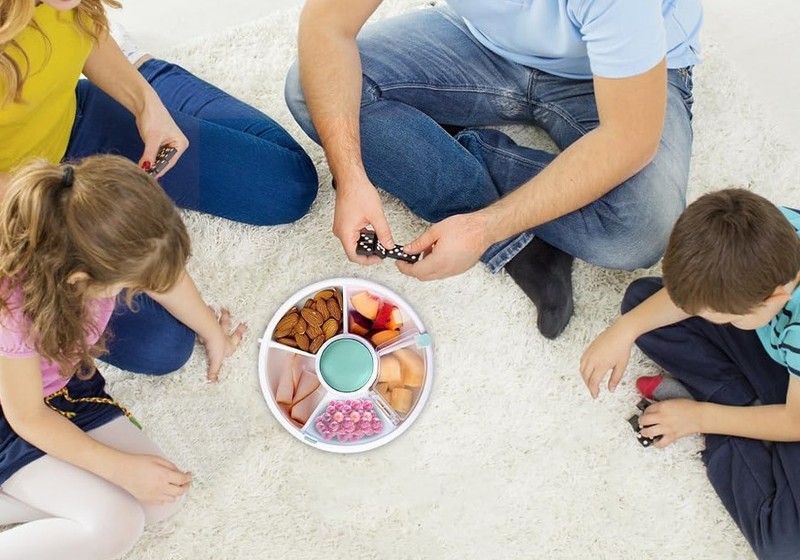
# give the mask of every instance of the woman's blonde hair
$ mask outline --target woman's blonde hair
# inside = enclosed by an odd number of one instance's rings
[[[0,107],[12,101],[17,102],[21,101],[21,93],[29,68],[21,68],[8,53],[9,48],[20,49],[14,39],[30,25],[34,25],[33,21],[35,6],[34,0],[0,0],[0,91],[3,95],[0,99]],[[96,41],[100,35],[108,30],[108,23],[104,5],[114,8],[120,8],[121,4],[116,0],[84,0],[74,9],[76,13],[75,21],[80,30]],[[20,52],[23,56],[27,60],[27,54]]]
[[[94,347],[86,343],[87,332],[97,332],[89,305],[93,291],[112,286],[124,286],[127,290],[127,304],[131,306],[131,298],[142,291],[166,292],[179,281],[190,253],[190,242],[184,225],[173,203],[155,181],[130,161],[119,156],[99,155],[89,157],[73,166],[58,166],[37,159],[14,172],[0,210],[0,310],[8,312],[10,294],[16,289],[22,292],[22,311],[27,323],[26,339],[40,355],[59,365],[64,377],[79,371],[93,371],[92,358],[106,350],[101,339]]]

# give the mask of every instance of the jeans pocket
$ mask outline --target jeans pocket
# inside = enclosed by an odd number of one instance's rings
[[[677,75],[679,78],[673,83],[679,90],[683,100],[689,110],[691,110],[694,101],[693,94],[693,66],[689,66],[677,69]]]

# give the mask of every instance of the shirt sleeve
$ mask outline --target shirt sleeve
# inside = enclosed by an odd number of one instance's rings
[[[794,324],[786,327],[780,342],[779,346],[784,356],[785,363],[790,374],[800,377],[800,324]]]
[[[623,78],[638,75],[656,66],[666,55],[666,35],[660,1],[648,0],[583,0],[573,14],[586,46],[591,69],[594,75],[607,78]]]
[[[12,296],[8,302],[9,308],[0,314],[0,356],[14,358],[26,358],[38,355],[38,352],[27,343],[24,332],[26,327],[19,304],[18,298]]]

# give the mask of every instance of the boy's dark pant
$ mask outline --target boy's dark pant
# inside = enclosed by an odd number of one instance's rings
[[[710,482],[760,559],[800,559],[800,443],[765,443],[761,441],[730,436],[708,435],[703,456]],[[754,331],[744,331],[729,325],[717,325],[699,318],[690,319],[655,330],[638,338],[636,343],[643,352],[665,370],[683,382],[697,400],[735,406],[747,406],[757,399],[764,404],[781,404],[785,402],[789,372],[769,357]],[[663,287],[661,278],[644,278],[631,283],[622,302],[622,313],[628,312]]]

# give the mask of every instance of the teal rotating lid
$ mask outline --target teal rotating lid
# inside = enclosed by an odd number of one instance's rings
[[[334,390],[345,393],[358,391],[366,385],[372,375],[374,364],[372,355],[367,347],[362,343],[354,339],[342,338],[331,342],[321,353],[319,365],[320,373],[328,385]]]

